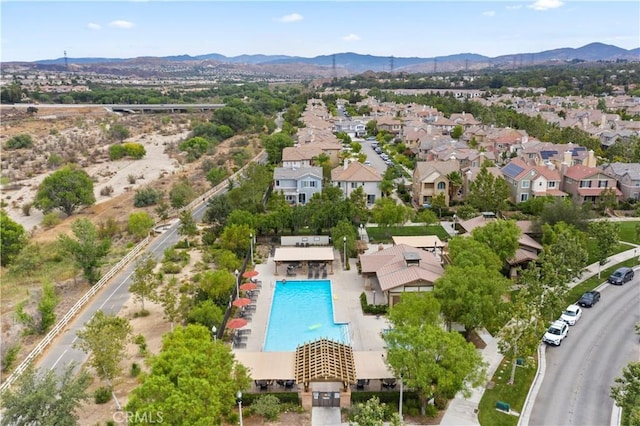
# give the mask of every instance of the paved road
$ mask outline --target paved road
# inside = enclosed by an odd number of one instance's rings
[[[113,278],[110,283],[105,286],[70,324],[65,331],[58,336],[36,363],[37,368],[48,369],[53,369],[60,374],[69,363],[74,362],[78,365],[82,364],[87,358],[87,354],[72,347],[77,338],[76,333],[93,315],[97,310],[102,310],[106,313],[113,314],[118,313],[129,299],[129,291],[130,279],[135,268],[135,261],[133,261]],[[179,221],[175,221],[168,230],[154,238],[141,253],[149,253],[157,259],[162,259],[164,250],[178,242],[180,238],[177,232]],[[201,221],[207,205],[203,203],[193,210],[193,215],[196,220]],[[227,191],[225,187],[221,192]]]
[[[584,308],[583,316],[576,325],[571,327],[568,335],[560,347],[546,347],[546,371],[531,414],[529,425],[610,425],[613,402],[609,395],[609,390],[614,378],[620,375],[623,367],[630,361],[638,361],[640,348],[638,337],[634,332],[634,324],[640,320],[640,279],[637,273],[636,279],[622,286],[605,285],[601,292],[601,300],[592,308]]]

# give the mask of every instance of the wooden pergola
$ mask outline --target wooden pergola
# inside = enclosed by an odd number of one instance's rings
[[[295,379],[297,384],[303,384],[305,391],[309,391],[309,386],[311,382],[341,382],[345,391],[349,389],[349,385],[356,383],[356,372],[353,351],[351,347],[347,345],[326,339],[321,339],[314,342],[307,343],[297,348],[295,355]]]

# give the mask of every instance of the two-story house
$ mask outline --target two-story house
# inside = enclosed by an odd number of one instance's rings
[[[313,166],[314,159],[324,152],[319,148],[311,145],[307,146],[284,147],[282,154],[282,168],[296,168],[309,167]]]
[[[279,167],[274,169],[274,186],[273,190],[283,194],[287,202],[295,205],[299,204],[303,205],[307,203],[315,193],[320,193],[322,189],[323,172],[321,167],[303,167],[299,168],[293,167],[291,168]]]
[[[512,160],[505,166],[501,170],[502,174],[510,189],[510,195],[511,201],[518,203],[523,202],[535,197],[546,196],[554,196],[563,197],[568,195],[560,190],[561,182],[562,179],[559,171],[551,164],[547,166],[537,166],[528,164],[517,158]]]
[[[378,130],[384,130],[391,134],[395,136],[399,136],[402,132],[404,127],[403,121],[401,119],[389,116],[384,116],[376,119]]]
[[[442,161],[420,161],[416,163],[413,174],[413,178],[412,195],[414,203],[419,206],[431,205],[433,197],[443,194],[445,198],[446,205],[448,206],[450,202],[450,182],[447,175],[455,171],[460,172],[460,164],[457,159]]]
[[[617,180],[618,188],[621,192],[623,199],[628,200],[630,199],[635,200],[640,200],[640,163],[618,163],[611,163],[604,167],[603,171],[613,177]]]
[[[623,194],[617,187],[616,179],[598,168],[581,165],[575,165],[565,168],[563,176],[562,190],[573,197],[579,204],[586,202],[596,203],[603,191],[612,188],[619,197]]]
[[[366,195],[367,205],[373,205],[377,199],[381,197],[380,182],[382,181],[382,177],[378,171],[373,167],[365,165],[356,161],[350,162],[347,158],[343,165],[336,168],[331,171],[331,180],[333,185],[338,187],[343,191],[345,198],[349,198],[352,192],[361,187]]]

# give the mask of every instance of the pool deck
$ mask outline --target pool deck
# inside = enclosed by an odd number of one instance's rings
[[[360,305],[360,295],[364,290],[364,278],[357,273],[356,258],[349,259],[350,265],[350,271],[343,270],[339,252],[335,251],[336,255],[333,267],[333,274],[329,274],[326,279],[330,280],[332,289],[335,322],[348,324],[352,347],[354,351],[384,351],[384,342],[380,333],[389,326],[385,318],[371,315],[364,315]],[[252,330],[246,340],[246,346],[234,348],[234,352],[261,352],[263,349],[275,286],[275,282],[283,278],[303,281],[307,280],[307,275],[300,273],[295,277],[289,277],[282,273],[277,276],[274,275],[274,261],[270,256],[265,263],[256,264],[255,268],[260,274],[255,278],[262,282],[260,290],[255,304],[256,308],[248,324],[244,329]],[[376,291],[376,303],[387,303],[379,287]],[[372,302],[373,290],[366,290],[368,301]],[[379,250],[376,246],[368,248],[367,252]]]

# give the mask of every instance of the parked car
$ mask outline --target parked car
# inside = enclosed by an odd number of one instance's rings
[[[578,301],[577,303],[579,306],[586,307],[591,307],[597,303],[600,299],[600,292],[593,290],[594,291],[589,291],[584,293]]]
[[[569,327],[567,323],[561,320],[557,320],[552,323],[549,327],[545,333],[543,337],[543,342],[557,346],[560,346],[563,339],[567,337]]]
[[[627,267],[622,267],[617,269],[614,273],[609,276],[608,282],[614,285],[622,285],[627,282],[632,280],[634,277],[634,269]]]
[[[560,318],[564,322],[571,326],[575,325],[577,321],[581,318],[582,313],[582,309],[578,306],[574,304],[571,304],[564,310]]]

